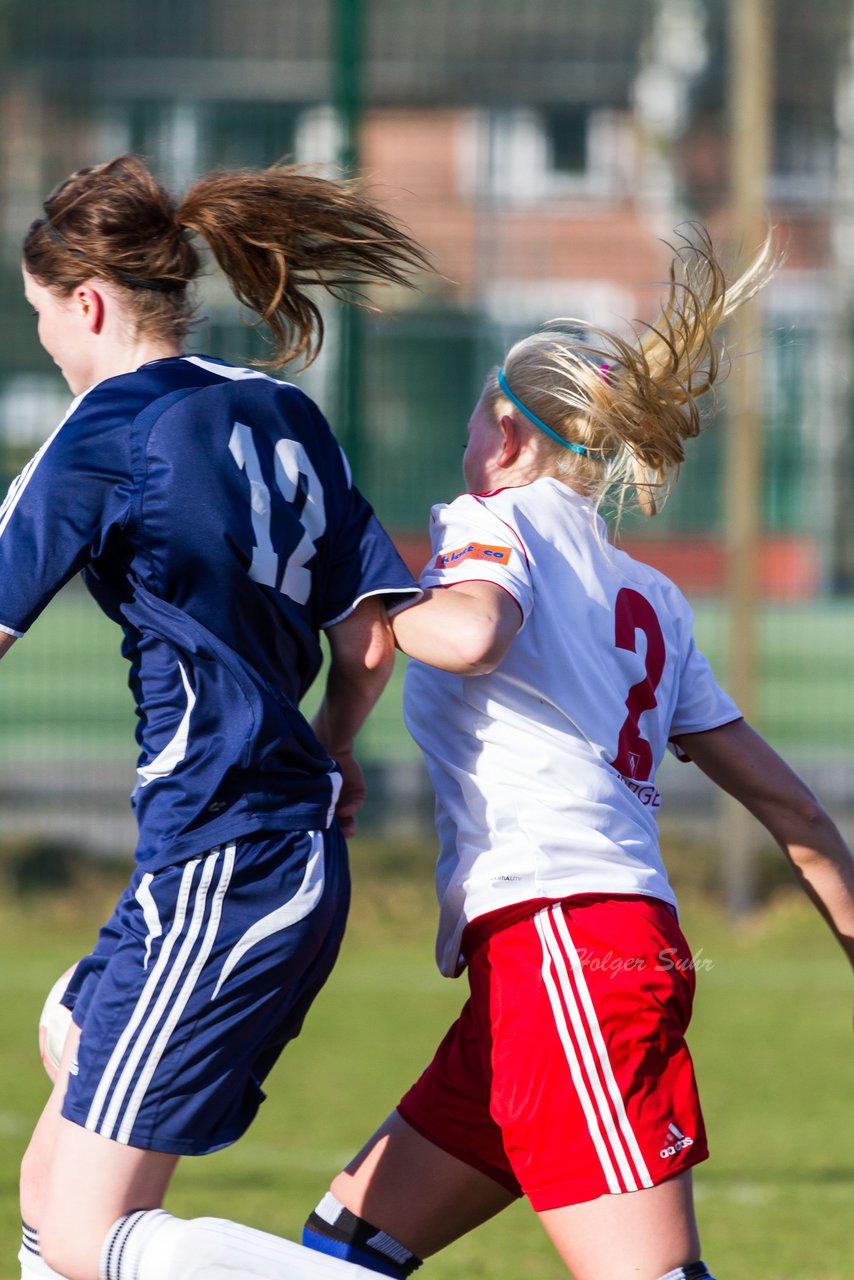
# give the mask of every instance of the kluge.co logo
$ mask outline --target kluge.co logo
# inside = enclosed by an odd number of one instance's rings
[[[508,564],[511,551],[509,547],[487,545],[472,542],[463,547],[437,555],[434,567],[438,569],[451,568],[469,559],[504,564]]]

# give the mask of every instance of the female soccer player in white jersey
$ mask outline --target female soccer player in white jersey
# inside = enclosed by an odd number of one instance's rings
[[[394,652],[385,607],[419,592],[350,476],[346,461],[317,407],[296,386],[182,351],[193,311],[188,289],[201,264],[189,233],[204,237],[240,300],[269,326],[278,360],[314,353],[323,333],[309,286],[324,285],[335,295],[371,282],[404,282],[425,262],[421,249],[350,185],[289,168],[208,175],[177,204],[133,156],[73,174],[50,196],[24,243],[24,290],[38,317],[39,337],[76,396],[65,418],[12,485],[0,512],[0,652],[25,632],[59,588],[81,568],[98,605],[121,626],[138,718],[139,766],[134,802],[139,831],[136,872],[90,956],[79,963],[65,998],[74,1016],[58,1082],[33,1136],[22,1168],[23,1277],[60,1276],[81,1280],[186,1280],[192,1276],[356,1275],[360,1270],[226,1221],[179,1221],[158,1208],[179,1155],[211,1151],[237,1140],[257,1112],[265,1075],[301,1023],[336,956],[348,907],[345,835],[363,798],[361,776],[352,754],[354,736],[386,681]],[[319,631],[327,633],[332,658],[324,701],[312,727],[299,715],[299,701],[320,668]]]
[[[520,341],[488,379],[470,421],[463,471],[469,493],[432,511],[432,559],[421,579],[427,595],[392,621],[399,646],[411,656],[405,691],[406,720],[425,756],[437,796],[439,930],[436,958],[444,975],[468,972],[471,997],[422,1076],[310,1216],[303,1239],[315,1248],[395,1276],[525,1194],[575,1280],[709,1280],[694,1222],[690,1169],[708,1154],[686,1035],[695,979],[658,844],[656,770],[669,743],[748,807],[775,836],[854,963],[854,863],[837,830],[808,789],[740,716],[693,643],[691,609],[665,576],[611,546],[596,507],[608,490],[635,491],[645,511],[654,512],[667,477],[683,460],[683,441],[701,428],[697,400],[717,378],[714,328],[769,277],[769,250],[729,287],[706,239],[676,255],[669,299],[659,322],[632,346],[604,332],[585,346],[566,324]]]

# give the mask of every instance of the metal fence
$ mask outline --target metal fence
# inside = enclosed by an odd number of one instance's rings
[[[748,698],[756,718],[844,813],[854,806],[854,422],[849,373],[854,353],[854,89],[852,0],[670,0],[431,0],[186,0],[178,11],[170,1],[0,1],[0,280],[0,471],[8,481],[57,421],[68,395],[37,343],[19,287],[19,241],[51,185],[72,169],[129,150],[144,153],[164,182],[177,190],[210,166],[264,165],[282,158],[357,166],[386,205],[432,250],[436,269],[412,296],[389,297],[390,318],[353,320],[328,312],[328,344],[305,380],[346,443],[357,479],[417,566],[430,503],[455,494],[466,420],[485,373],[511,339],[554,315],[578,315],[609,326],[653,318],[675,226],[700,218],[734,257],[742,250],[735,155],[747,124],[732,91],[741,50],[733,15],[748,6],[766,23],[771,88],[757,107],[770,141],[767,171],[754,177],[788,259],[762,302],[762,337],[750,388],[762,436],[754,599],[758,676]],[[133,772],[130,715],[111,631],[92,619],[73,588],[8,656],[0,682],[0,753],[5,789],[2,822],[126,838],[100,821],[108,797],[120,797]],[[734,644],[724,625],[732,567],[730,405],[723,390],[714,427],[693,446],[678,486],[659,520],[627,520],[622,535],[632,550],[664,568],[697,602],[699,632],[726,681]],[[375,810],[402,820],[429,804],[391,704],[363,744],[385,802]],[[260,354],[256,333],[240,323],[231,297],[212,273],[203,290],[195,347],[235,360]],[[702,804],[683,772],[673,775],[674,811],[683,792],[692,824]]]

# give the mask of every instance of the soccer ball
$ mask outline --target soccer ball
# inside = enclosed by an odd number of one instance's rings
[[[76,967],[72,964],[53,985],[45,1001],[39,1020],[39,1029],[38,1034],[40,1055],[46,1071],[52,1082],[57,1079],[61,1059],[67,1033],[71,1024],[71,1012],[59,1002]]]

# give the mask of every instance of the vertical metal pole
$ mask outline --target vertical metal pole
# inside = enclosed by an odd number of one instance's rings
[[[854,329],[854,11],[848,14],[848,56],[839,71],[835,97],[837,108],[837,155],[836,196],[832,221],[833,304],[823,336],[828,371],[848,370],[851,366]],[[851,477],[854,472],[854,403],[849,376],[838,377],[838,372],[823,379],[830,390],[827,416],[832,424],[826,468],[822,468],[821,488],[829,527],[826,583],[832,593],[840,595],[854,593],[854,505],[851,501]]]
[[[359,166],[359,128],[362,110],[363,0],[337,0],[335,18],[334,97],[340,132],[339,164],[345,175],[354,176]],[[357,307],[342,304],[339,319],[338,412],[335,428],[346,448],[355,475],[359,475],[362,434],[361,412],[363,347],[362,336],[362,317]]]
[[[734,318],[729,337],[734,362],[728,386],[729,421],[726,466],[726,529],[729,603],[729,687],[746,718],[756,711],[760,539],[762,526],[763,487],[762,482],[763,331],[760,311],[755,301],[742,308]],[[768,175],[770,159],[772,0],[730,0],[730,88],[729,92],[732,180],[732,220],[735,241],[750,255],[760,246],[766,231]],[[735,916],[750,911],[755,895],[753,859],[755,830],[751,817],[736,803],[728,801],[726,817],[725,890],[728,907]]]

